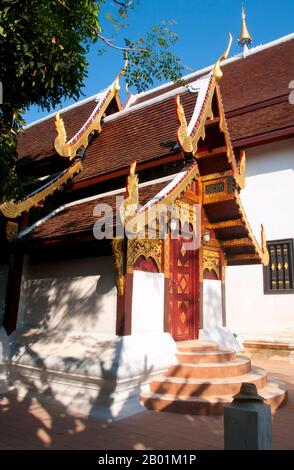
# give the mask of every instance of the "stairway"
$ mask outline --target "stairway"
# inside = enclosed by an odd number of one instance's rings
[[[250,359],[237,355],[234,351],[222,349],[215,343],[195,340],[177,343],[178,352],[177,357],[180,363],[170,366],[164,375],[153,380],[150,384],[150,392],[142,395],[141,400],[145,407],[150,410],[202,415],[222,415],[224,406],[232,402],[232,396],[238,393],[243,382],[249,382],[255,384],[259,393],[272,408],[272,412],[287,403],[287,393],[284,386],[277,381],[268,381],[267,372],[261,368],[251,367]]]

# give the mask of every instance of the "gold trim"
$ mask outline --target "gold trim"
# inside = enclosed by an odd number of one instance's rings
[[[223,103],[220,91],[217,85],[216,90],[219,111],[220,119],[219,125],[220,131],[224,134],[227,151],[227,156],[228,160],[231,165],[234,178],[239,188],[242,189],[245,187],[246,157],[245,151],[242,150],[239,167],[238,167],[235,156],[226,119],[224,109]]]
[[[234,199],[234,193],[230,193],[230,194],[224,192],[220,192],[222,193],[218,193],[206,195],[204,192],[203,199],[203,203],[204,205],[217,203],[220,202],[232,200]]]
[[[16,202],[13,200],[6,202],[0,205],[0,210],[5,217],[10,218],[16,218],[26,211],[28,212],[32,207],[36,206],[50,195],[51,195],[77,173],[82,170],[82,165],[80,160],[79,160],[69,168],[63,175],[56,179],[53,183],[49,185],[44,189],[31,195],[27,196],[25,200],[18,202]]]
[[[261,235],[262,251],[263,255],[262,262],[263,260],[263,265],[267,266],[269,263],[269,254],[266,241],[266,238],[264,226],[265,225],[261,224]]]
[[[228,176],[232,176],[232,171],[231,169],[223,172],[214,173],[207,175],[203,175],[202,177],[202,181],[205,182],[211,182],[211,180],[216,180],[222,178],[224,178]]]
[[[178,94],[176,99],[177,111],[177,116],[180,123],[180,127],[178,129],[177,133],[177,137],[182,148],[185,152],[190,153],[193,151],[192,141],[190,136],[188,134],[188,128],[184,110],[182,105],[180,101],[180,97]]]
[[[108,106],[119,90],[119,74],[107,92],[104,98],[90,116],[86,122],[78,132],[67,142],[67,135],[63,120],[59,113],[56,114],[55,125],[57,136],[55,139],[54,144],[55,149],[60,156],[67,157],[71,160],[76,156],[77,150],[81,147],[87,148],[89,135],[95,131],[101,133],[101,120]]]
[[[124,293],[125,286],[124,265],[124,239],[118,239],[114,238],[112,241],[112,248],[113,252],[114,262],[116,277],[116,281],[118,293],[119,295],[123,295]]]
[[[204,142],[206,135],[206,130],[205,128],[207,120],[213,120],[214,117],[212,109],[212,102],[214,94],[215,86],[215,81],[211,79],[208,88],[208,95],[205,99],[204,105],[204,109],[200,113],[196,123],[190,135],[192,140],[193,150],[193,155],[197,158],[196,152],[197,152],[199,141],[201,137]],[[197,127],[198,121],[199,123]]]
[[[220,65],[223,60],[227,59],[228,56],[231,48],[232,42],[232,37],[231,33],[227,33],[229,34],[229,42],[226,50],[219,58],[215,64],[213,72],[215,80],[218,81],[222,78],[223,74]]]
[[[240,219],[231,219],[233,220],[228,220],[220,222],[208,224],[208,228],[215,230],[216,229],[231,228],[229,227],[243,226],[244,224],[242,220]]]
[[[167,234],[164,241],[164,272],[165,278],[169,278],[170,276],[170,238],[169,234]]]
[[[127,187],[126,185],[127,196],[124,201],[120,207],[120,218],[125,227],[127,224],[127,232],[138,233],[138,225],[136,222],[136,218],[137,210],[139,203],[139,192],[138,188],[139,180],[138,176],[136,173],[136,160],[130,166],[130,171],[129,175],[127,179]]]
[[[207,249],[203,249],[203,272],[206,270],[210,271],[214,271],[216,273],[218,280],[220,277],[220,255],[218,251],[215,251]]]
[[[146,259],[151,258],[155,261],[159,272],[162,272],[162,240],[142,239],[136,239],[132,240],[128,239],[127,267],[127,272],[132,274],[136,260],[141,256],[145,257]]]
[[[246,16],[244,6],[242,3],[242,15],[241,13],[242,23],[241,32],[238,39],[239,44],[243,46],[244,45],[246,44],[247,45],[251,43],[252,41],[252,37],[247,27],[246,20]]]
[[[8,241],[12,241],[16,236],[17,235],[19,226],[18,223],[10,221],[8,221],[6,227],[6,237]]]
[[[247,229],[249,236],[251,239],[253,243],[256,252],[259,257],[262,264],[267,265],[269,261],[269,257],[267,249],[263,252],[258,243],[254,235],[250,225],[247,219],[242,203],[238,193],[236,193],[236,200],[238,204],[239,208],[239,213],[241,217],[244,222],[245,228]]]
[[[160,204],[167,206],[170,204],[174,203],[177,198],[187,189],[193,180],[197,177],[197,181],[201,184],[201,177],[199,176],[198,167],[196,162],[191,169],[187,173],[174,189],[159,201]],[[134,225],[139,228],[137,233],[141,233],[143,228],[147,225],[150,220],[156,218],[158,209],[158,204],[156,203],[146,210],[141,212],[137,212]]]
[[[186,222],[192,225],[194,231],[196,232],[197,226],[197,218],[195,206],[179,199],[178,198],[175,202],[179,212],[177,215],[182,225]]]
[[[226,247],[239,246],[249,246],[253,245],[253,241],[249,238],[245,237],[247,238],[234,239],[230,240],[220,241],[220,245],[224,248]]]
[[[191,132],[189,136],[188,131],[188,127],[186,118],[184,110],[180,100],[179,94],[176,101],[177,105],[177,114],[180,125],[177,134],[178,140],[183,150],[188,153],[193,153],[194,157],[198,158],[196,154],[200,138],[205,139],[205,128],[207,119],[213,120],[214,117],[212,109],[212,101],[214,93],[215,86],[215,82],[212,76],[208,85],[207,94],[202,105],[199,115]]]
[[[246,155],[245,150],[241,150],[240,156],[240,160],[239,165],[238,172],[236,176],[236,181],[241,190],[242,189],[245,187],[246,181]]]

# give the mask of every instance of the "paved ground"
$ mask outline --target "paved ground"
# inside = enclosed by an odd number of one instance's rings
[[[11,394],[0,398],[0,450],[7,449],[92,449],[96,450],[129,449],[143,450],[148,449],[175,449],[210,450],[223,448],[223,419],[219,417],[201,417],[168,413],[159,413],[148,411],[136,415],[113,423],[106,423],[91,419],[83,419],[67,414],[63,409],[40,403],[28,398],[19,399]],[[273,419],[273,448],[294,450],[294,366],[285,361],[278,360],[255,359],[253,364],[267,369],[271,375],[287,383],[289,392],[289,400],[287,405],[276,413]]]

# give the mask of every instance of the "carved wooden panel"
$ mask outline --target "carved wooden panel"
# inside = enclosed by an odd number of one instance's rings
[[[185,240],[181,238],[170,241],[170,332],[177,341],[193,339],[198,337],[199,325],[199,250],[186,250],[185,246]]]

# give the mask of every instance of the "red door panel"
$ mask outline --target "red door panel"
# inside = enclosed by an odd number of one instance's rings
[[[185,240],[180,238],[170,241],[170,331],[175,340],[180,341],[198,338],[199,326],[199,250],[185,250]]]

